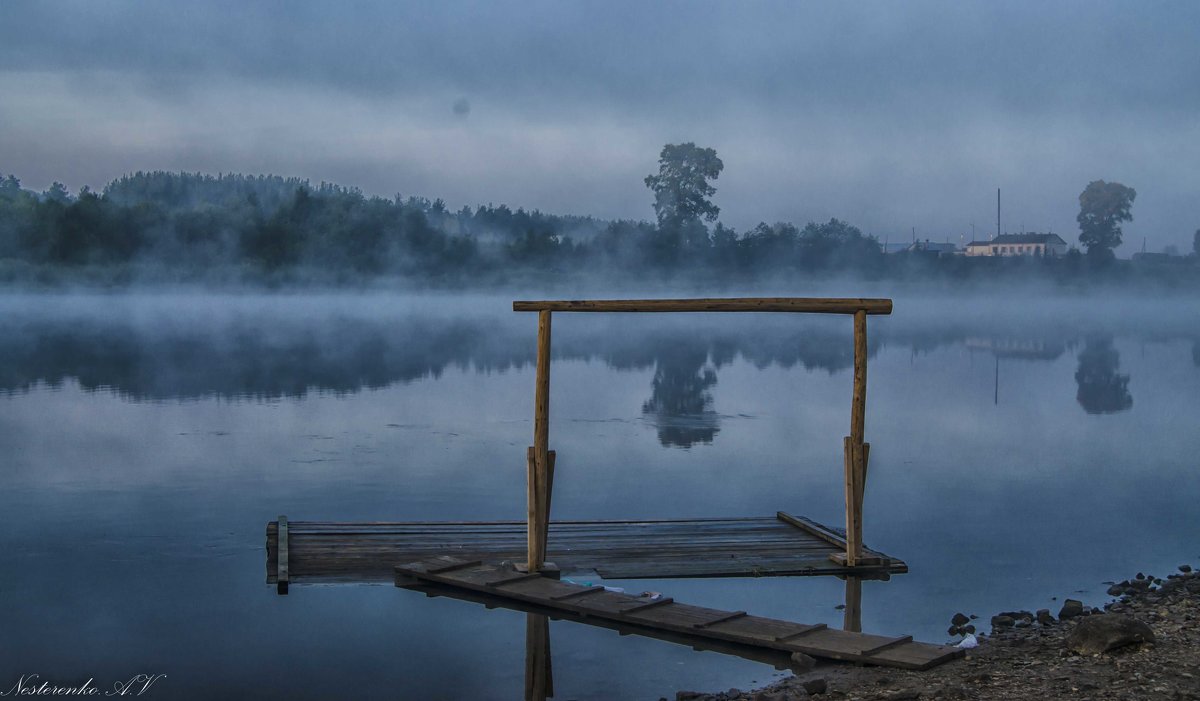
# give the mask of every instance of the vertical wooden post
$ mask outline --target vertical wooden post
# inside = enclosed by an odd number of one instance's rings
[[[536,367],[534,421],[534,443],[532,447],[532,464],[527,465],[529,474],[528,497],[527,567],[530,572],[539,571],[544,563],[544,534],[548,527],[549,483],[548,427],[549,421],[549,383],[551,336],[551,311],[539,310]]]
[[[542,509],[545,516],[540,525],[540,535],[541,543],[540,547],[544,565],[544,560],[548,553],[548,527],[549,517],[551,510],[552,494],[554,482],[554,471],[556,459],[556,453],[552,449],[548,454],[547,468],[545,484],[545,495]]]
[[[854,370],[850,435],[844,439],[844,459],[846,498],[846,566],[855,567],[861,554],[862,498],[865,485],[867,450],[864,446],[867,363],[866,310],[859,309],[854,316]]]
[[[539,571],[545,553],[541,549],[541,542],[539,524],[540,505],[536,463],[536,452],[534,446],[529,446],[527,450],[527,560],[526,565],[527,571],[532,572]]]
[[[857,502],[856,497],[857,491],[853,441],[852,436],[845,436],[844,441],[844,459],[846,546],[844,562],[846,567],[856,567],[858,550],[853,545],[858,540],[857,525]]]

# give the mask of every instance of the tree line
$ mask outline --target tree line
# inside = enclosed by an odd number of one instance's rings
[[[725,167],[714,150],[689,143],[664,146],[657,173],[644,178],[653,196],[654,221],[607,221],[584,216],[557,215],[490,204],[450,211],[441,199],[366,196],[356,188],[276,176],[153,172],[139,172],[116,179],[98,193],[85,188],[73,196],[58,182],[42,193],[25,190],[13,174],[0,179],[0,274],[24,266],[78,269],[90,266],[154,266],[200,279],[215,270],[237,270],[246,278],[316,273],[333,282],[393,276],[421,281],[444,280],[487,282],[527,273],[566,275],[582,273],[681,275],[694,272],[736,280],[774,273],[853,273],[868,277],[940,274],[959,278],[1005,266],[1021,267],[1025,262],[943,260],[920,253],[885,256],[878,239],[837,218],[825,222],[760,224],[740,233],[720,222],[713,183]],[[1120,184],[1095,181],[1080,196],[1082,238],[1094,263],[1112,258],[1092,252],[1110,250],[1120,242],[1120,222],[1129,220],[1134,191]],[[1055,262],[1061,269],[1082,268],[1083,262]]]

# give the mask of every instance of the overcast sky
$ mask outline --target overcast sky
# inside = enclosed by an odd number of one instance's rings
[[[651,197],[643,183],[664,144],[691,141],[715,148],[725,164],[715,197],[724,222],[742,231],[758,222],[844,219],[893,242],[918,237],[941,241],[994,233],[996,188],[1003,189],[1004,230],[1051,230],[1076,243],[1078,194],[1091,179],[1118,180],[1139,192],[1121,254],[1173,244],[1186,251],[1200,222],[1200,2],[954,2],[928,3],[478,2],[38,2],[0,1],[0,173],[14,173],[30,188],[42,190],[54,180],[97,188],[126,172],[151,169],[282,174],[359,186],[368,194],[441,197],[453,208],[487,202],[607,218],[652,218]]]

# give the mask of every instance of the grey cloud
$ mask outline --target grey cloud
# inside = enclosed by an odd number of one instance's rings
[[[0,80],[32,75],[45,78],[44,95],[27,79],[0,118],[18,124],[0,131],[0,167],[32,180],[81,177],[45,165],[72,166],[71,145],[90,155],[74,169],[88,179],[137,167],[282,170],[318,179],[337,179],[382,194],[418,192],[464,204],[487,200],[609,217],[649,217],[649,202],[640,183],[664,141],[694,140],[716,147],[728,166],[717,193],[726,221],[742,228],[761,220],[843,217],[879,233],[898,236],[916,226],[939,237],[992,227],[994,187],[1009,189],[1014,213],[1008,227],[1051,228],[1074,236],[1074,197],[1091,178],[1123,179],[1140,191],[1131,232],[1144,231],[1186,248],[1200,215],[1184,206],[1195,191],[1200,150],[1194,116],[1200,107],[1200,6],[1189,2],[1012,2],[727,3],[680,2],[260,3],[7,2],[0,6]],[[136,114],[103,98],[115,85],[144,107],[158,139],[100,138]],[[48,97],[76,112],[72,131],[35,122]],[[452,119],[459,99],[470,105],[470,119]]]

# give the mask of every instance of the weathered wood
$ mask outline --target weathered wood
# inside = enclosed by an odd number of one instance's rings
[[[857,559],[861,559],[862,553],[863,513],[862,507],[863,501],[863,495],[865,487],[863,466],[864,462],[864,444],[859,443],[852,446],[853,450],[854,484],[854,536],[852,540],[847,538],[852,543]]]
[[[603,586],[592,586],[581,589],[564,593],[550,597],[551,600],[558,601],[596,594],[606,591]]]
[[[883,651],[913,641],[912,635],[899,636],[891,640],[868,647],[862,649],[862,654],[867,655],[873,655]]]
[[[865,488],[869,463],[870,447],[870,443],[862,443],[862,459],[859,467],[858,481],[857,507],[860,520],[862,517]],[[861,523],[860,525],[860,535],[861,533]]]
[[[540,579],[544,577],[538,573],[511,573],[493,580],[485,582],[486,586],[493,587],[499,587],[508,585],[533,579]]]
[[[846,567],[855,567],[859,556],[859,548],[855,546],[859,539],[857,529],[858,518],[857,513],[857,469],[855,461],[853,440],[852,436],[846,436],[843,441],[844,447],[845,518],[846,528],[845,559]]]
[[[538,474],[536,466],[536,450],[534,446],[530,446],[527,450],[527,541],[526,564],[527,571],[533,572],[538,570],[545,554],[541,550],[542,541],[540,537],[540,516]]]
[[[764,298],[651,299],[629,300],[567,300],[513,301],[513,310],[520,312],[761,312],[820,313],[854,314],[861,312],[868,314],[890,314],[893,306],[891,299],[770,297]]]
[[[277,593],[282,594],[287,594],[290,579],[289,564],[289,551],[288,522],[286,516],[280,515],[277,520],[277,545],[276,550],[277,554],[276,577]]]
[[[546,487],[544,491],[545,498],[544,502],[543,517],[539,525],[540,536],[541,540],[541,551],[544,557],[548,550],[548,542],[549,522],[551,511],[554,477],[556,458],[556,452],[551,449],[548,453],[546,479]]]
[[[527,565],[528,571],[535,572],[542,568],[545,556],[546,534],[549,517],[549,457],[548,453],[549,419],[549,392],[551,349],[551,329],[552,313],[547,310],[540,310],[538,316],[538,328],[536,362],[534,420],[532,503],[530,518]]]
[[[849,566],[855,566],[862,550],[862,504],[865,485],[865,453],[864,448],[867,371],[867,342],[866,313],[860,309],[854,313],[853,336],[853,381],[850,435],[844,443],[846,479],[846,515],[847,525],[846,562]]]
[[[672,597],[659,597],[661,598],[635,604],[631,606],[621,609],[620,613],[629,614],[675,603]]]
[[[551,653],[549,634],[549,621],[545,615],[526,614],[525,701],[545,701],[553,696]]]
[[[554,521],[549,524],[549,546],[543,571],[553,562],[563,571],[596,571],[601,577],[617,579],[732,576],[842,575],[852,573],[879,578],[907,571],[906,564],[865,548],[856,570],[830,559],[831,554],[844,554],[844,539],[833,538],[835,531],[800,517],[788,517],[809,526],[808,530],[776,517],[679,519],[627,521]],[[497,563],[508,561],[522,567],[526,564],[528,521],[477,522],[347,523],[289,521],[289,580],[305,582],[365,582],[390,580],[393,565],[452,551],[460,559]],[[271,521],[267,528],[267,582],[276,583],[277,524]]]
[[[490,609],[499,607],[551,617],[555,620],[561,620],[613,630],[622,635],[634,634],[688,647],[698,651],[711,651],[739,657],[771,666],[778,670],[804,671],[805,667],[798,668],[787,651],[736,643],[715,637],[699,637],[690,632],[681,633],[634,624],[627,624],[609,619],[581,615],[562,609],[551,609],[538,604],[467,589],[425,582],[413,585],[404,585],[403,588],[419,592],[430,597],[445,597],[463,601],[481,604]]]
[[[806,629],[793,633],[775,637],[776,642],[788,642],[813,633],[818,632],[827,628],[827,624],[815,624],[806,627]]]
[[[709,620],[693,624],[693,628],[706,628],[748,616],[745,611],[737,611],[715,617]]]
[[[852,410],[850,436],[855,443],[860,444],[864,441],[865,408],[867,375],[867,346],[866,313],[860,310],[854,316],[853,351],[854,349]]]
[[[857,558],[855,567],[851,569],[846,566],[846,555],[844,551],[829,555],[829,560],[840,566],[847,567],[847,571],[835,573],[839,576],[856,576],[866,579],[873,578],[865,575],[875,568],[887,568],[891,562],[889,558],[879,556],[875,554],[866,554],[870,552],[864,549],[864,553]]]
[[[470,560],[472,561],[458,562],[437,567],[433,567],[429,568],[429,571],[435,573],[449,572],[458,569],[463,569],[480,565],[482,562],[478,560]]]
[[[845,548],[773,516],[748,519],[645,520],[641,521],[553,521],[548,529],[554,533],[544,566],[545,572],[552,562],[565,571],[593,570],[609,579],[637,579],[643,577],[838,575],[855,573],[878,577],[905,572],[906,564],[865,549],[858,565],[869,564],[869,569],[852,570],[828,558]],[[528,521],[473,522],[349,523],[335,527],[328,523],[293,521],[288,523],[289,580],[312,582],[352,582],[390,580],[392,565],[454,551],[458,557],[493,563],[507,562],[526,564]],[[277,524],[271,521],[266,529],[266,572],[269,582],[275,583]],[[816,531],[833,531],[815,524]]]
[[[601,618],[653,629],[667,630],[790,652],[802,652],[811,656],[912,669],[925,669],[961,656],[963,651],[953,647],[914,642],[909,636],[897,637],[866,635],[748,615],[744,611],[732,612],[671,602],[651,607],[636,608],[645,600],[630,595],[612,592],[568,599],[552,598],[545,593],[550,589],[504,589],[502,597],[594,618]],[[440,573],[430,573],[428,563],[423,561],[395,567],[398,582],[407,582],[411,578],[439,585],[475,591],[488,590],[484,583],[505,570],[489,565]],[[588,589],[579,585],[559,582],[547,585],[557,592],[572,587],[582,590]],[[791,634],[780,635],[779,630],[800,629]],[[440,565],[445,559],[439,558],[435,561]]]
[[[782,511],[776,513],[776,518],[808,533],[838,548],[845,548],[846,538],[834,532],[817,523],[802,517],[797,517]]]
[[[862,579],[851,576],[845,579],[845,604],[843,620],[843,630],[854,632],[861,632],[862,603]]]

